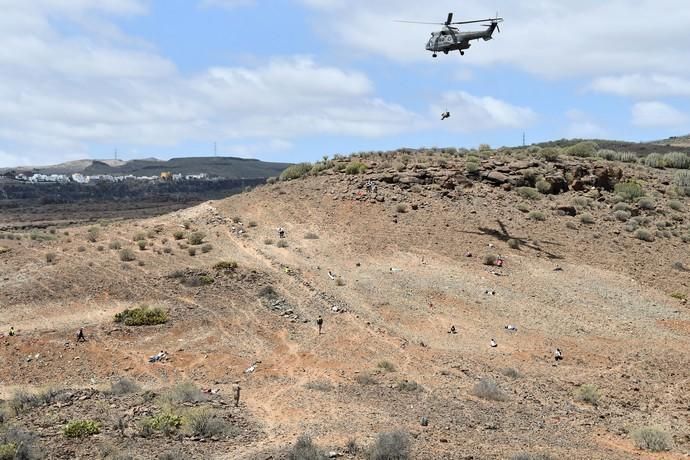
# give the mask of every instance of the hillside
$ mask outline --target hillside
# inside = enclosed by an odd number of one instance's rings
[[[13,440],[6,427],[21,427],[26,444],[55,458],[180,458],[283,459],[301,434],[309,435],[317,447],[346,459],[365,459],[381,433],[404,432],[414,459],[457,459],[566,458],[575,459],[686,458],[690,453],[689,385],[690,313],[686,301],[689,292],[690,186],[685,172],[592,158],[550,157],[525,151],[486,151],[460,155],[447,152],[388,153],[320,163],[313,174],[154,218],[16,235],[2,234],[0,257],[0,332],[15,326],[17,336],[2,338],[0,395],[5,401],[0,443]],[[143,305],[166,310],[170,319],[163,325],[130,326],[114,322],[114,314]],[[86,419],[101,423],[100,432],[86,442],[63,435],[67,422]],[[640,449],[635,440],[650,439],[646,427],[670,450],[655,454]],[[239,407],[233,407],[232,384],[239,380],[242,389]],[[378,447],[389,453],[400,449],[400,437]],[[170,359],[148,364],[147,358],[164,349]],[[75,331],[84,326],[88,342],[75,344]],[[201,394],[195,388],[221,389],[218,394]],[[323,334],[317,334],[317,316],[324,318]],[[563,351],[563,361],[553,360],[556,347]],[[489,259],[500,254],[504,263],[499,267]],[[278,238],[277,227],[285,228],[286,239]],[[210,423],[198,425],[202,412]]]
[[[259,160],[228,157],[185,157],[183,158],[175,158],[165,161],[152,158],[148,159],[124,161],[120,160],[79,160],[48,166],[27,166],[12,168],[0,168],[0,173],[12,170],[19,171],[29,171],[47,174],[68,174],[81,173],[87,175],[99,175],[103,174],[145,176],[158,176],[162,172],[166,171],[184,175],[205,173],[213,177],[222,177],[230,179],[245,179],[266,178],[279,175],[290,163],[282,163],[264,162]]]

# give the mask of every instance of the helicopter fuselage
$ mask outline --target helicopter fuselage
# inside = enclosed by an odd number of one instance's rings
[[[492,23],[486,30],[471,32],[460,32],[456,27],[449,27],[437,32],[432,32],[431,36],[426,46],[426,50],[430,51],[434,53],[440,52],[447,53],[451,51],[460,51],[463,55],[465,50],[471,48],[470,40],[482,39],[486,40],[490,40],[496,27],[496,23]]]

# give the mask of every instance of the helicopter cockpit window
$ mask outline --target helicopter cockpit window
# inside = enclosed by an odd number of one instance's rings
[[[448,32],[446,31],[441,31],[441,35],[446,36],[444,35],[448,35]]]

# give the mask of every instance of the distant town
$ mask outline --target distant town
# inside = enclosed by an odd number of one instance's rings
[[[68,174],[42,174],[38,173],[30,175],[20,173],[13,176],[14,180],[30,183],[73,183],[86,184],[98,182],[123,182],[132,180],[153,182],[152,181],[163,182],[191,180],[213,180],[205,173],[184,175],[182,174],[173,174],[168,172],[164,172],[157,176],[112,175],[85,175],[80,173]]]

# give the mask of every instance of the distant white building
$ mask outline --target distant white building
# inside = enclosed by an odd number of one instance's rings
[[[80,173],[73,173],[71,177],[73,182],[84,184],[89,182],[89,178]]]

